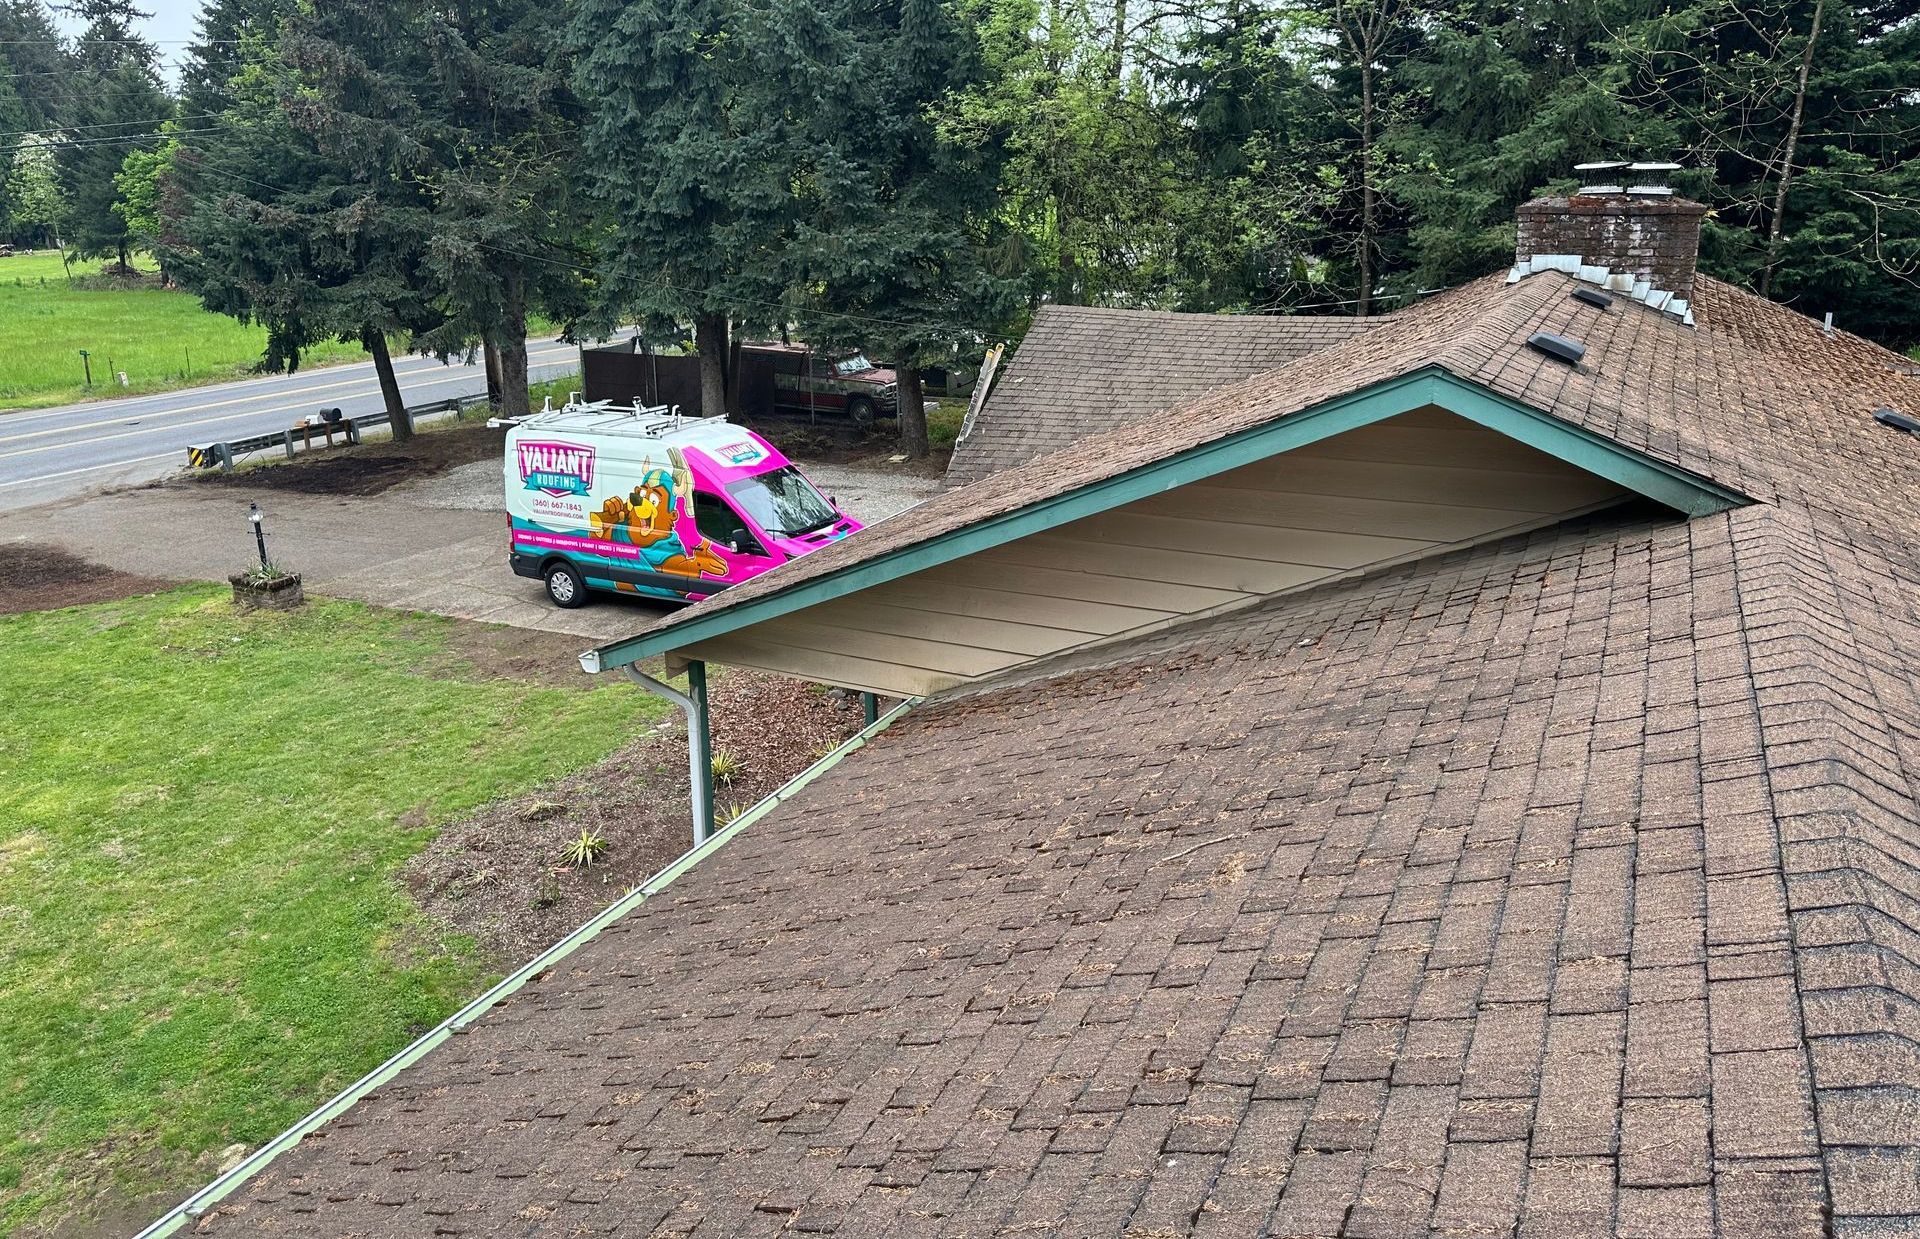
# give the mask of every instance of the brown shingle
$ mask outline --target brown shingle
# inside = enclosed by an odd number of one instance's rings
[[[1372,329],[1387,320],[1370,318],[1166,313],[1052,305],[1041,307],[970,433],[956,445],[947,473],[948,485],[965,485],[1137,419],[1176,408],[1212,390],[1279,367]]]
[[[1920,689],[1907,652],[1920,646],[1920,445],[1866,421],[1873,402],[1914,404],[1912,380],[1882,366],[1883,353],[1701,279],[1695,332],[1632,305],[1598,316],[1571,307],[1559,276],[1474,286],[1409,312],[1395,339],[1523,398],[1551,389],[1555,411],[1767,501],[1688,523],[1621,512],[1296,595],[1105,649],[1082,651],[925,703],[526,990],[279,1160],[202,1222],[206,1230],[304,1235],[432,1233],[450,1203],[471,1233],[568,1228],[752,1235],[800,1221],[844,1234],[1037,1233],[1068,1218],[1075,1233],[1873,1235],[1914,1229],[1920,1032]],[[1515,333],[1580,313],[1592,370],[1552,373],[1516,351]],[[1322,388],[1392,371],[1386,339],[1364,356],[1320,353],[1281,372]],[[1254,380],[1182,423],[1204,435],[1284,407],[1271,382]],[[1007,476],[1030,495],[1051,481],[1025,468]]]

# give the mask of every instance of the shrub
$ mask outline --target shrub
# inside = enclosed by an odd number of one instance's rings
[[[568,844],[562,854],[562,861],[575,869],[590,867],[606,849],[606,841],[603,837],[593,834],[590,829],[583,827],[579,836]]]

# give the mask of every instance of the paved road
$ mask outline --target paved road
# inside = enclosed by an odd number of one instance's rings
[[[187,447],[279,430],[322,407],[339,407],[349,415],[377,412],[383,406],[370,362],[159,394],[85,403],[38,411],[0,414],[0,511],[21,508],[108,485],[145,481],[184,466]],[[396,359],[396,373],[408,403],[416,404],[485,390],[481,365],[444,365],[429,358]],[[535,382],[577,370],[578,346],[550,341],[529,341],[529,374]]]

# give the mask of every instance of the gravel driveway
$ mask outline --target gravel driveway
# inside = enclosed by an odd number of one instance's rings
[[[578,610],[560,610],[546,601],[541,583],[515,576],[507,567],[501,472],[498,460],[482,460],[367,496],[313,495],[281,488],[250,490],[243,475],[218,486],[184,481],[141,487],[0,514],[0,542],[57,547],[106,568],[150,577],[219,580],[248,566],[254,553],[246,505],[256,498],[265,512],[270,554],[302,575],[313,591],[378,604],[604,640],[627,635],[664,613],[662,606],[635,598],[605,596]],[[938,477],[861,464],[803,465],[812,478],[854,515],[869,523],[897,513],[939,491]]]

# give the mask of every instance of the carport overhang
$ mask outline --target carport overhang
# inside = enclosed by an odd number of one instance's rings
[[[1441,366],[1429,366],[1130,470],[1040,500],[757,597],[589,650],[579,660],[589,674],[619,668],[655,655],[665,655],[670,674],[687,668],[695,661],[683,653],[702,642],[831,601],[1340,434],[1429,406],[1441,408],[1689,517],[1707,515],[1753,502],[1748,496],[1456,376]]]

